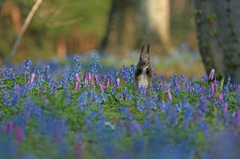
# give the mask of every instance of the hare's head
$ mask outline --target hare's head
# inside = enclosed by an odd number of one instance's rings
[[[144,52],[144,45],[142,44],[140,51],[140,60],[139,61],[141,66],[145,67],[150,65],[150,56],[149,52],[150,44],[147,45],[147,50],[148,51]]]

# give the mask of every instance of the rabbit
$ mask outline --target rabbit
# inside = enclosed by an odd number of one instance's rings
[[[142,52],[144,51],[144,45],[142,44],[140,51],[140,58],[135,70],[134,74],[133,85],[133,89],[135,96],[139,91],[138,89],[142,86],[146,88],[147,93],[147,97],[149,97],[151,96],[152,78],[153,73],[152,69],[150,56],[149,52],[150,44],[147,45],[147,50],[146,52]]]

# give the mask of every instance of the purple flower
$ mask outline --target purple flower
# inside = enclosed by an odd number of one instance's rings
[[[98,75],[95,75],[94,78],[95,81],[97,82],[99,79]]]
[[[154,69],[155,68],[152,68],[153,74],[153,78],[157,77],[157,75]]]
[[[238,133],[238,129],[235,129],[233,132],[232,138],[235,140],[237,137]]]
[[[35,73],[32,73],[30,78],[28,82],[28,84],[33,84],[35,77]]]
[[[212,69],[209,76],[209,80],[213,80],[214,77],[215,69]]]
[[[80,79],[78,73],[75,74],[76,80],[80,82]]]
[[[226,112],[228,111],[228,106],[227,102],[225,102],[224,106],[224,110],[223,108],[224,112]]]
[[[188,90],[189,82],[187,80],[186,85],[186,92],[188,92]]]
[[[120,85],[120,78],[117,78],[116,82],[115,83],[115,87],[119,87]]]
[[[78,159],[82,158],[82,149],[81,145],[76,145],[75,150],[76,154],[76,158]]]
[[[13,127],[13,121],[10,121],[6,126],[6,131],[8,135],[11,134]]]
[[[101,83],[99,83],[99,86],[101,93],[104,93],[104,91],[103,87]]]
[[[224,102],[223,93],[221,92],[218,99],[220,102]]]
[[[174,77],[174,87],[177,87],[177,77]]]
[[[110,79],[111,78],[108,78],[105,83],[105,87],[108,88],[109,87]]]
[[[171,101],[172,101],[172,96],[169,88],[167,91],[168,96],[168,100]]]
[[[57,141],[61,141],[62,138],[61,135],[60,131],[57,125],[56,127],[56,132],[55,137]]]
[[[87,72],[85,72],[84,75],[83,79],[85,82],[85,80],[87,76]]]
[[[77,80],[75,81],[74,90],[77,90],[79,86],[79,81]]]
[[[89,71],[88,76],[88,82],[91,82],[92,76],[91,78],[91,73]]]
[[[214,84],[215,83],[211,82],[210,86],[212,94],[215,94],[214,88]]]
[[[21,126],[17,125],[19,126],[16,126],[16,132],[15,136],[17,141],[20,142],[22,142],[24,134],[23,135],[23,130]]]
[[[45,103],[49,103],[49,101],[46,97],[43,102]]]
[[[234,119],[236,120],[236,125],[239,126],[240,118],[240,109],[238,109],[236,114],[235,115]]]

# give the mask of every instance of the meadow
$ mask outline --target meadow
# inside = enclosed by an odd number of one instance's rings
[[[140,94],[133,95],[132,86],[135,65],[127,63],[118,70],[104,70],[104,66],[95,54],[88,62],[87,72],[82,70],[81,58],[76,55],[72,60],[73,67],[68,70],[62,70],[61,76],[52,77],[54,73],[49,65],[33,66],[30,57],[20,67],[16,68],[7,67],[1,71],[0,86],[1,93],[0,104],[0,150],[1,158],[92,158],[127,158],[154,158],[173,159],[183,158],[187,159],[214,158],[237,158],[240,154],[240,145],[238,132],[240,124],[240,85],[231,82],[231,77],[227,75],[218,82],[214,77],[214,72],[197,80],[190,80],[185,77],[184,73],[178,76],[174,74],[168,79],[154,74],[154,83],[151,97],[147,97],[143,87]],[[158,66],[153,68],[157,70]]]

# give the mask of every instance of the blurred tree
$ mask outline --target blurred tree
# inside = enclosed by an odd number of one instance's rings
[[[148,41],[155,44],[158,48],[161,48],[162,52],[166,53],[170,53],[171,44],[170,43],[170,7],[169,0],[133,0],[112,0],[111,11],[110,9],[108,23],[106,27],[106,32],[99,47],[102,53],[106,50],[110,52],[117,52],[123,54],[130,50],[139,49],[140,44],[144,41]],[[159,45],[159,41],[161,41],[162,45]]]
[[[200,51],[207,73],[209,74],[212,68],[215,68],[217,75],[230,75],[233,81],[240,83],[240,47],[239,43],[240,27],[239,16],[240,18],[240,12],[238,11],[240,7],[240,1],[224,0],[219,0],[215,1],[211,0],[194,0],[195,12],[195,18],[196,28],[199,45]]]
[[[1,13],[2,5],[4,0],[0,0],[0,11]]]

